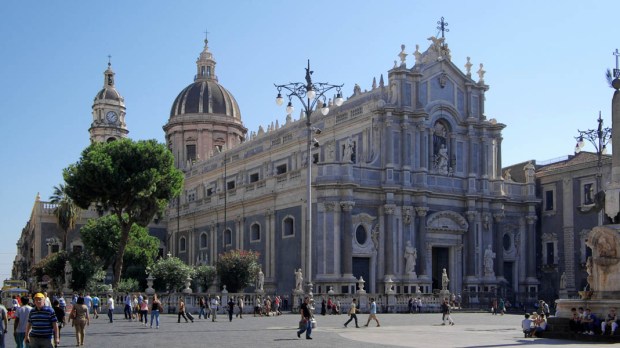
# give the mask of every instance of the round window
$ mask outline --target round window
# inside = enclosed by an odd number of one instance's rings
[[[510,235],[506,234],[504,234],[503,239],[503,246],[506,251],[510,250],[511,246],[511,239]]]
[[[366,243],[367,239],[367,233],[365,228],[361,225],[357,227],[356,232],[356,239],[358,243],[358,244],[363,245]]]

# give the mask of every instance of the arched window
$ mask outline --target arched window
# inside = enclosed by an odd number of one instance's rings
[[[258,223],[255,223],[251,225],[250,230],[250,240],[254,242],[259,241],[260,241],[261,237],[261,233],[260,226]]]
[[[185,252],[186,250],[186,239],[185,237],[181,237],[179,241],[179,252]]]
[[[202,249],[207,248],[207,235],[204,231],[200,236],[200,248]]]
[[[295,234],[294,224],[294,220],[292,217],[288,216],[283,221],[283,237],[287,237],[294,236]]]

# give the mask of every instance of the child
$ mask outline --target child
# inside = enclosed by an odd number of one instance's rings
[[[529,320],[530,316],[527,312],[525,315],[525,319],[521,323],[524,335],[525,338],[530,337],[531,337],[532,333],[532,321],[530,318]]]

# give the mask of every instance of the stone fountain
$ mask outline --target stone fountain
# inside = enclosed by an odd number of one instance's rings
[[[604,193],[604,202],[605,214],[612,220],[613,224],[597,226],[588,234],[586,243],[592,250],[592,255],[587,259],[586,266],[588,277],[589,290],[579,292],[581,299],[560,299],[556,301],[557,308],[556,317],[569,318],[571,314],[570,309],[579,307],[590,308],[594,314],[600,317],[606,314],[611,307],[620,308],[620,226],[619,222],[620,212],[620,132],[612,130],[612,163],[611,182],[607,183]],[[612,100],[612,129],[620,130],[620,71],[617,60],[612,85],[615,91]]]

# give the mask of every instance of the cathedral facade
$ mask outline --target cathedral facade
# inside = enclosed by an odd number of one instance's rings
[[[186,173],[184,194],[170,205],[166,215],[169,252],[190,264],[215,264],[219,254],[232,249],[258,250],[267,292],[290,293],[295,287],[295,271],[301,269],[306,283],[312,282],[314,292],[354,293],[363,279],[367,292],[382,293],[390,289],[397,293],[430,292],[440,288],[444,268],[450,280],[448,288],[453,293],[505,290],[523,293],[537,293],[539,283],[536,277],[536,192],[533,166],[522,169],[525,180],[519,183],[501,176],[502,124],[485,116],[485,72],[481,63],[473,79],[469,57],[462,71],[453,63],[445,39],[431,37],[427,51],[421,52],[417,46],[408,64],[404,44],[392,68],[365,92],[358,85],[340,107],[329,101],[330,112],[326,116],[316,110],[309,115],[318,145],[308,153],[306,116],[296,120],[289,114],[284,125],[274,124],[249,135],[242,122],[240,109],[232,94],[220,85],[215,71],[216,62],[206,43],[197,61],[196,79],[175,98],[165,130],[167,144],[177,159],[177,166]],[[312,201],[306,200],[306,178],[311,173]],[[312,219],[305,216],[311,203]],[[308,156],[312,156],[312,165],[308,168]],[[309,232],[306,221],[313,221]]]

